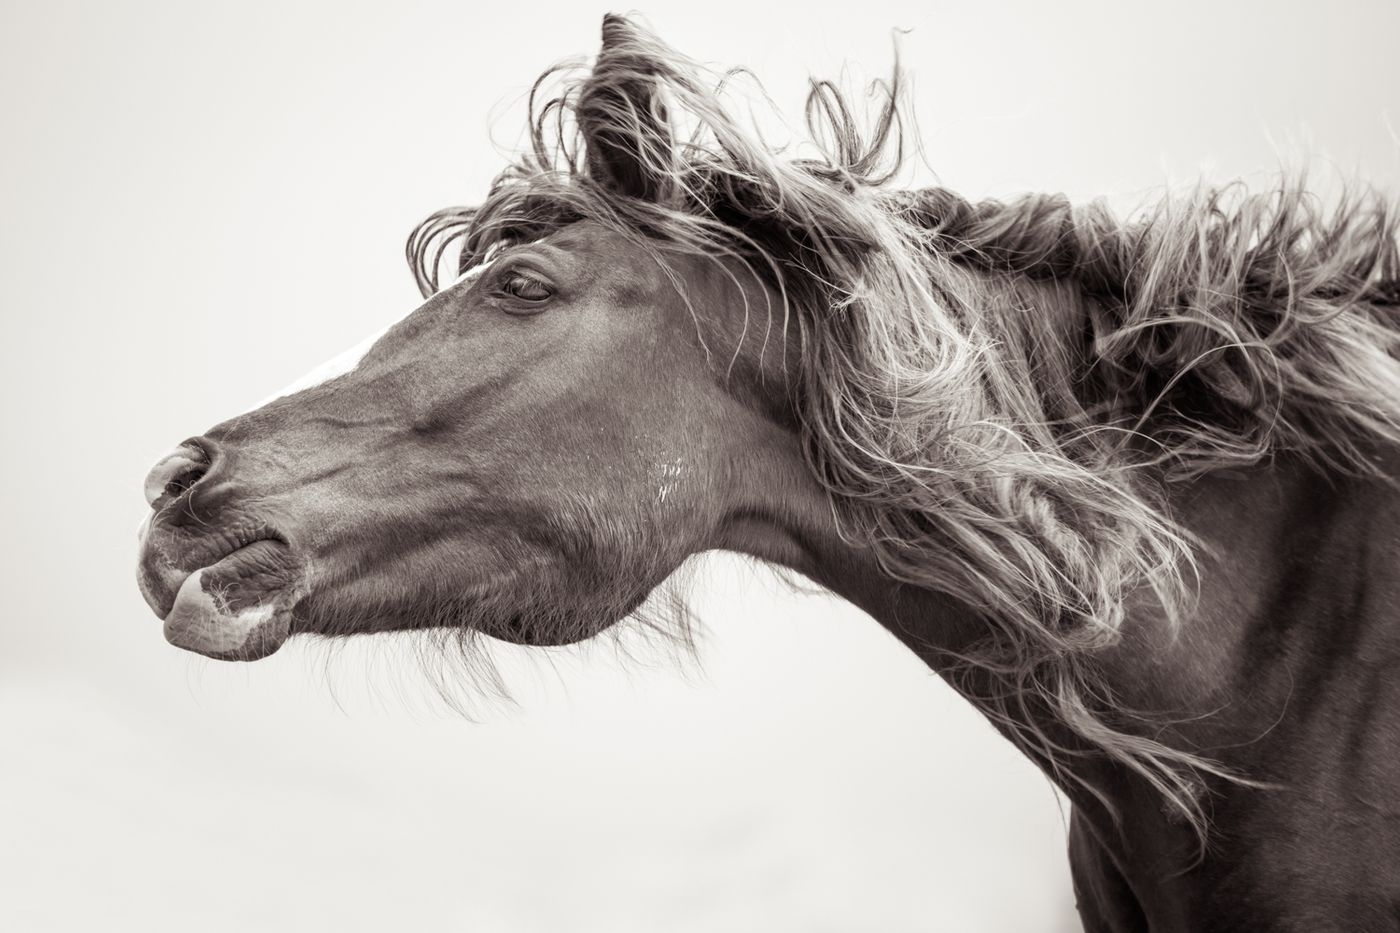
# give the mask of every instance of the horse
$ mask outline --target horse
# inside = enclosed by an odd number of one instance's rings
[[[476,207],[439,210],[412,233],[406,250],[425,304],[278,398],[181,443],[149,471],[137,580],[171,644],[217,659],[251,661],[274,653],[292,634],[338,638],[389,630],[446,634],[467,649],[481,636],[541,647],[590,639],[637,613],[688,557],[717,548],[746,554],[812,580],[862,608],[961,693],[1058,784],[1071,803],[1069,855],[1079,911],[1087,931],[1374,930],[1400,925],[1400,258],[1394,202],[1355,186],[1330,204],[1289,175],[1265,192],[1202,184],[1127,216],[1048,194],[973,203],[944,188],[902,189],[893,182],[910,157],[900,71],[875,86],[874,118],[862,122],[847,91],[813,80],[806,107],[809,158],[767,144],[729,98],[730,77],[703,68],[630,19],[608,15],[594,64],[545,72],[531,93],[528,144]]]

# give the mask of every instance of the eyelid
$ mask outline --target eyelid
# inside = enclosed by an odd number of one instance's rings
[[[554,281],[549,275],[534,264],[523,261],[515,261],[503,266],[494,278],[492,288],[496,291],[508,294],[512,282],[518,279],[526,280],[535,287],[541,288],[549,293],[549,297],[557,296],[559,290]],[[524,260],[529,257],[519,257]]]
[[[554,282],[548,274],[529,261],[529,256],[512,257],[510,262],[504,264],[498,276],[499,280],[504,280],[516,275],[520,275],[538,280],[549,287],[554,288]]]
[[[505,300],[507,311],[510,305],[532,308],[531,313],[535,310],[542,310],[544,305],[556,296],[557,290],[545,275],[527,266],[512,265],[500,270],[493,283],[493,290]]]

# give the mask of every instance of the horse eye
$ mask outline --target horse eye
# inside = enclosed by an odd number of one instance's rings
[[[503,280],[500,287],[503,292],[511,297],[530,302],[542,301],[552,296],[552,289],[544,282],[536,278],[514,271]]]

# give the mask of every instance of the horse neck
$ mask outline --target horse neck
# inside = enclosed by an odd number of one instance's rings
[[[1196,750],[1250,778],[1285,781],[1296,755],[1283,746],[1290,731],[1279,724],[1309,716],[1317,705],[1338,702],[1335,695],[1305,690],[1335,659],[1362,656],[1380,667],[1400,660],[1400,627],[1388,623],[1390,606],[1400,604],[1400,537],[1400,491],[1386,481],[1329,477],[1301,463],[1282,460],[1250,469],[1211,475],[1173,488],[1169,505],[1177,520],[1198,537],[1198,599],[1183,621],[1173,626],[1148,598],[1132,599],[1120,640],[1091,659],[1110,695],[1124,708],[1144,713],[1141,728],[1168,743]],[[741,548],[795,567],[869,613],[935,670],[946,674],[958,669],[953,659],[974,649],[985,630],[976,613],[944,595],[897,582],[883,572],[869,551],[852,545],[837,532],[825,505],[812,505],[803,519],[788,523],[781,553]],[[1161,822],[1161,801],[1135,779],[1090,756],[1057,764],[1104,790],[1117,808]],[[1089,813],[1100,812],[1106,833],[1122,829],[1072,781],[1060,784]],[[991,674],[979,683],[976,673],[950,679],[977,706],[981,689],[998,689]],[[1048,713],[1044,722],[1027,723],[1072,747],[1077,742]],[[1389,454],[1388,474],[1400,477],[1400,456]],[[1190,844],[1184,830],[1179,850]]]

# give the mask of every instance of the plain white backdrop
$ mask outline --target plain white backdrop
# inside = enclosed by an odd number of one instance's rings
[[[700,663],[622,663],[611,650],[500,654],[517,703],[472,700],[475,722],[451,712],[401,643],[368,639],[334,651],[295,643],[256,666],[217,665],[167,647],[133,580],[141,478],[157,454],[239,410],[418,302],[400,253],[407,230],[434,208],[479,199],[519,132],[522,94],[539,70],[559,59],[595,53],[602,8],[576,3],[5,2],[0,15],[0,307],[4,315],[4,608],[0,612],[0,930],[456,930],[489,933],[1064,931],[1076,929],[1059,804],[1045,780],[869,618],[829,597],[786,592],[764,569],[714,560],[693,595],[705,624]],[[972,197],[1048,189],[1130,203],[1164,183],[1267,174],[1308,154],[1318,166],[1400,189],[1398,6],[1394,1],[1313,3],[838,3],[664,2],[641,9],[662,37],[701,60],[750,66],[792,115],[809,73],[860,80],[886,72],[897,26],[929,161],[941,181]]]

